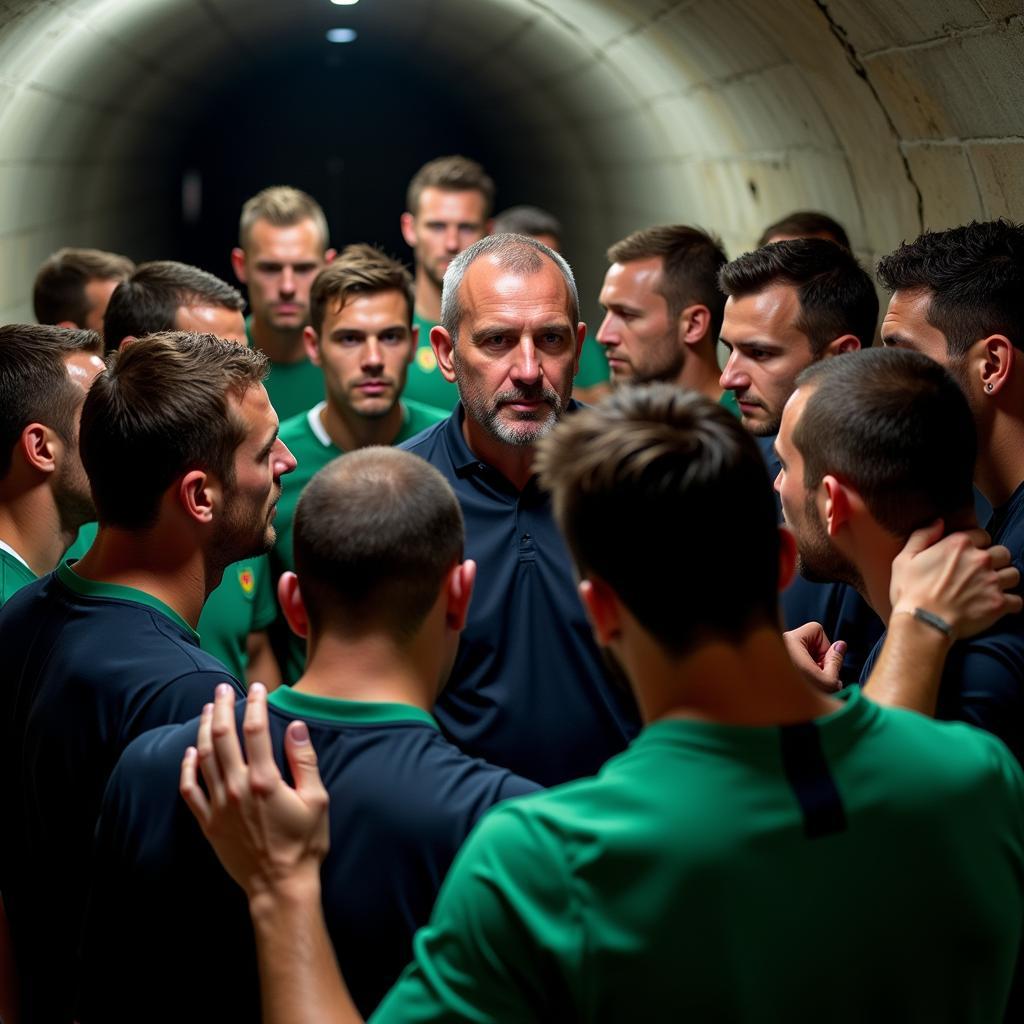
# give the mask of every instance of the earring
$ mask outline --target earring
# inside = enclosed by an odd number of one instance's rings
[[[987,393],[991,393],[993,390],[993,384],[990,382],[985,384],[985,388],[984,388]]]

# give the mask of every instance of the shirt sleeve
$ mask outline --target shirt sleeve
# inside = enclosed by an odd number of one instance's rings
[[[1024,759],[1024,637],[1008,634],[1000,634],[969,643],[947,662],[937,707],[937,717],[966,722],[1001,738],[1020,763]]]
[[[488,813],[458,855],[440,893],[429,923],[414,937],[413,960],[371,1018],[373,1023],[392,1022],[411,1024],[432,1021],[497,1022],[508,1024],[545,1019],[572,1019],[576,1017],[566,978],[578,977],[581,952],[580,928],[560,844],[541,821],[512,803]]]
[[[258,631],[267,629],[276,618],[278,613],[278,606],[269,564],[269,557],[265,555],[259,558],[254,565],[255,583],[251,631]]]

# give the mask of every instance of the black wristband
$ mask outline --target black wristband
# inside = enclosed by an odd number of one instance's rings
[[[918,620],[928,625],[937,630],[950,639],[954,639],[954,634],[953,627],[947,622],[939,616],[921,607],[916,607],[913,612],[913,616]]]

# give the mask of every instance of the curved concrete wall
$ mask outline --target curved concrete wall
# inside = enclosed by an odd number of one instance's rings
[[[235,67],[253,68],[285,46],[323,58],[325,28],[346,22],[411,82],[437,80],[463,98],[467,128],[487,136],[493,172],[564,216],[586,294],[595,295],[606,245],[635,227],[666,221],[695,222],[719,231],[732,255],[751,247],[764,224],[794,208],[821,208],[847,224],[856,250],[867,260],[927,226],[944,226],[972,217],[1024,216],[1024,8],[1020,0],[499,0],[364,0],[356,7],[336,7],[320,0],[0,0],[0,320],[29,317],[29,287],[38,260],[60,244],[90,244],[151,259],[178,230],[180,175],[197,140],[193,128],[214,88],[228,90]]]

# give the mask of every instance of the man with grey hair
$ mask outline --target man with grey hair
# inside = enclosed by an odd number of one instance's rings
[[[272,364],[265,386],[281,421],[308,409],[323,397],[323,373],[309,359],[303,343],[303,331],[309,320],[309,295],[313,281],[322,267],[333,259],[336,251],[328,248],[328,224],[322,208],[310,195],[289,185],[268,187],[244,203],[239,224],[239,244],[230,255],[237,279],[247,286],[251,313],[245,324],[251,347],[264,351]]]
[[[402,445],[434,465],[450,482],[462,506],[466,530],[466,555],[479,564],[478,584],[449,683],[435,707],[444,731],[465,751],[548,786],[594,773],[635,734],[638,722],[635,705],[613,678],[594,641],[576,591],[570,556],[552,518],[549,498],[538,489],[533,470],[534,446],[575,404],[570,397],[586,325],[579,323],[579,299],[572,272],[562,257],[531,237],[505,234],[486,237],[454,257],[444,277],[440,323],[429,336],[442,374],[457,385],[462,400],[450,417]]]

